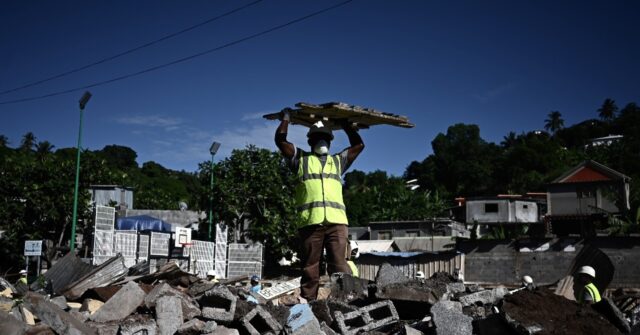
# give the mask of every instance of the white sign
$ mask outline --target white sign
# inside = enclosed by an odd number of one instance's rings
[[[42,240],[27,240],[26,242],[25,240],[24,255],[27,256],[41,256],[42,252]]]
[[[175,229],[175,247],[184,247],[184,244],[190,244],[192,243],[191,238],[191,228],[177,227]]]
[[[271,287],[260,290],[258,293],[260,296],[267,300],[269,300],[300,287],[301,277],[299,277],[292,280],[285,282],[279,283]]]

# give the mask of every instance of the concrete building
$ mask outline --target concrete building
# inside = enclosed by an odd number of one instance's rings
[[[594,161],[588,160],[571,169],[548,185],[547,190],[548,211],[545,220],[553,225],[553,232],[557,234],[576,233],[591,235],[595,233],[595,227],[605,225],[608,217],[622,213],[630,209],[629,194],[630,177]]]
[[[94,205],[99,206],[108,206],[113,207],[113,201],[116,207],[134,209],[133,196],[133,188],[119,185],[90,185],[91,200]]]
[[[466,211],[466,224],[472,224],[477,223],[481,224],[504,223],[535,223],[540,222],[540,218],[538,202],[532,199],[525,199],[519,196],[515,197],[504,197],[492,197],[467,199],[465,203]]]
[[[401,237],[409,237],[407,238],[434,236],[446,236],[450,237],[463,236],[468,233],[465,228],[464,225],[453,220],[444,218],[429,220],[399,221],[389,221],[371,222],[369,226],[370,240],[390,240]]]

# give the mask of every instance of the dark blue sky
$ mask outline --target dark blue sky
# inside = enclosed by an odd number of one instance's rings
[[[499,143],[507,133],[542,129],[549,111],[560,110],[567,126],[597,116],[597,109],[605,98],[613,98],[620,107],[631,101],[640,102],[640,24],[640,3],[636,1],[381,1],[355,0],[347,5],[277,31],[161,70],[90,89],[94,96],[86,108],[83,131],[83,146],[94,151],[112,143],[130,147],[138,153],[138,163],[153,160],[171,169],[197,170],[197,163],[209,159],[208,148],[213,139],[223,143],[216,161],[249,143],[275,150],[272,137],[278,123],[261,120],[260,115],[281,110],[300,101],[315,103],[342,101],[409,117],[416,126],[413,130],[383,126],[361,131],[367,147],[352,168],[368,171],[381,169],[400,176],[411,161],[424,159],[431,151],[431,139],[454,123],[479,124],[482,138]],[[0,5],[0,92],[93,62],[170,34],[238,7],[251,1],[2,1]],[[9,137],[11,147],[18,145],[23,134],[32,130],[39,140],[48,140],[59,148],[76,146],[79,116],[76,103],[84,90],[44,99],[13,104],[1,103],[70,89],[132,73],[225,44],[287,22],[341,1],[264,1],[239,12],[169,40],[72,75],[12,93],[0,95],[0,133]],[[289,139],[306,147],[303,128],[294,126]],[[345,134],[338,134],[333,150],[347,146]]]

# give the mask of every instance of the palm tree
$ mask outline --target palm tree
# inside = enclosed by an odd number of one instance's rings
[[[564,121],[560,112],[558,111],[553,111],[548,114],[548,119],[545,119],[545,126],[544,126],[547,131],[549,131],[554,134],[559,130],[563,128],[564,126]]]
[[[36,142],[36,138],[34,134],[31,132],[29,132],[24,135],[23,136],[19,149],[23,151],[31,151],[33,148]]]
[[[36,146],[36,152],[41,155],[43,155],[51,152],[55,146],[53,145],[48,141],[40,141]]]
[[[601,107],[598,110],[600,118],[605,121],[610,121],[614,119],[618,109],[617,105],[616,105],[614,100],[607,98],[603,103]]]
[[[518,141],[517,136],[515,132],[511,131],[508,135],[503,137],[503,142],[502,140],[501,145],[505,148],[509,148],[515,145],[517,142]]]

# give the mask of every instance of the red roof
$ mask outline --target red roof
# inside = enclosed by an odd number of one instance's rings
[[[608,176],[587,166],[584,166],[578,170],[561,182],[567,183],[582,182],[607,181],[612,179]]]

